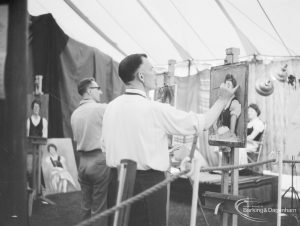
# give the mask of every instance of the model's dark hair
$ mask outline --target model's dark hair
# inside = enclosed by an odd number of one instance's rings
[[[236,87],[237,83],[237,82],[233,75],[231,74],[227,74],[225,77],[225,78],[224,82],[229,81],[231,81],[233,85],[233,87]]]
[[[255,110],[257,114],[258,117],[261,113],[261,111],[257,104],[252,103],[247,107],[250,108],[251,108]]]
[[[78,87],[78,93],[82,96],[87,90],[87,89],[92,82],[95,81],[94,78],[86,78],[82,79],[79,83],[77,89]]]
[[[34,104],[38,104],[41,109],[41,101],[37,99],[34,99],[31,104],[31,109],[33,109],[34,105]]]
[[[120,62],[118,70],[119,75],[122,81],[126,84],[130,83],[129,82],[134,80],[135,74],[135,73],[139,67],[142,63],[142,57],[148,58],[146,54],[133,54],[126,57]]]
[[[57,149],[56,145],[51,143],[52,144],[48,144],[47,149],[49,153],[50,151],[51,146],[52,147],[56,150],[54,151],[57,151]]]

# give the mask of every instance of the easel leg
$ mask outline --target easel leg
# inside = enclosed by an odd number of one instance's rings
[[[238,183],[239,177],[239,169],[234,169],[231,175],[231,193],[234,195],[238,195],[239,193]],[[231,148],[230,156],[230,160],[231,164],[236,165],[240,164],[239,163],[239,154],[238,149]],[[233,214],[232,217],[232,226],[237,226],[238,220],[238,216],[235,214]]]
[[[201,165],[200,164],[200,159],[193,159],[194,163],[194,170],[193,193],[192,198],[191,215],[190,226],[196,226],[197,210],[198,201],[199,197],[199,185],[200,169]]]
[[[37,159],[38,145],[34,145],[32,156],[32,183],[33,195],[33,199],[37,198],[36,197],[37,189]]]
[[[229,172],[227,171],[222,171],[221,180],[221,193],[226,194],[228,194],[229,190]],[[222,155],[222,166],[228,165],[229,161],[228,157],[228,153],[227,152],[223,152]],[[226,213],[222,213],[222,226],[227,226],[228,224],[228,216],[230,216]]]
[[[36,154],[38,147],[39,146],[35,145],[33,146],[32,157],[32,185],[31,190],[28,196],[28,215],[30,216],[32,215],[33,203],[36,198],[37,193],[36,189],[37,183],[36,179],[37,177],[37,156]]]
[[[37,167],[37,193],[39,196],[42,195],[41,188],[41,151],[39,146],[38,150],[39,149],[37,153],[37,164],[38,162]]]

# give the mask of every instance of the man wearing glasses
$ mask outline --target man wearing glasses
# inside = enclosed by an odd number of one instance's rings
[[[93,78],[87,78],[80,81],[78,85],[78,92],[82,98],[78,108],[73,113],[71,117],[71,122],[74,138],[77,144],[77,151],[79,156],[78,179],[81,185],[82,197],[81,208],[82,220],[89,218],[93,215],[103,211],[107,208],[107,195],[110,172],[110,170],[106,165],[105,156],[100,147],[100,143],[102,132],[102,121],[106,105],[100,103],[100,96],[102,93],[100,88]],[[107,220],[103,217],[100,222],[96,222],[100,225],[106,225]]]

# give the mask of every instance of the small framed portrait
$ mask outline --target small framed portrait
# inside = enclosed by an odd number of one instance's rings
[[[241,147],[245,147],[246,141],[247,118],[248,94],[248,74],[249,74],[247,61],[234,64],[215,67],[211,68],[210,81],[210,107],[215,103],[218,98],[219,89],[221,84],[224,83],[228,87],[234,87],[239,86],[235,94],[227,104],[223,110],[221,114],[217,120],[209,130],[209,144],[213,146]]]
[[[47,95],[42,95],[38,96],[29,94],[27,97],[27,112],[26,131],[27,137],[32,137],[39,138],[37,137],[47,138],[48,136],[48,108],[49,96]]]
[[[175,84],[173,85],[166,85],[162,87],[155,89],[154,96],[154,100],[157,101],[164,103],[167,103],[173,106],[176,106],[176,101],[177,89],[177,85]]]
[[[78,177],[77,170],[73,148],[72,143],[70,138],[52,138],[47,140],[47,144],[43,146],[42,151],[42,168],[43,176],[45,184],[45,194],[62,193],[70,192],[80,190],[80,186],[77,179]]]

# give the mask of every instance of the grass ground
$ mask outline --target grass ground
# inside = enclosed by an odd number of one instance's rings
[[[39,202],[35,202],[33,209],[33,214],[30,220],[30,226],[69,226],[77,224],[80,220],[79,218],[80,204],[80,192],[73,192],[73,193],[54,195],[49,197],[52,201],[57,202],[55,206],[50,205],[46,205]],[[190,201],[181,199],[178,195],[172,193],[171,198],[169,220],[169,226],[188,226],[190,219]],[[261,223],[253,222],[245,219],[241,217],[238,218],[238,225],[253,226],[257,226],[261,225],[266,226],[271,226],[276,225],[276,215],[272,214],[268,219],[269,222]],[[209,211],[205,211],[206,217],[210,226],[222,225],[220,216],[216,215]],[[206,226],[206,224],[203,215],[200,210],[198,210],[197,219],[197,226]],[[296,221],[292,218],[287,219],[282,219],[282,226],[292,226],[297,225]]]

